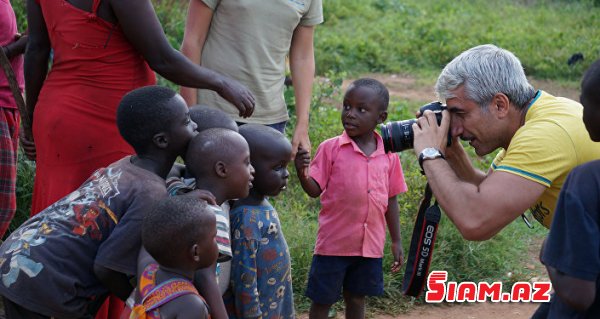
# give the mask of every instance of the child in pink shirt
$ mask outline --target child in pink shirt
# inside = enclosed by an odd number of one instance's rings
[[[353,82],[345,93],[341,118],[344,128],[342,135],[327,140],[320,144],[312,163],[307,150],[299,150],[295,160],[295,164],[302,187],[310,197],[320,197],[322,207],[319,216],[319,226],[306,294],[312,301],[309,315],[311,319],[326,319],[329,309],[340,297],[340,291],[343,291],[346,313],[346,318],[364,318],[365,308],[365,296],[375,296],[383,294],[383,273],[382,260],[385,241],[385,226],[390,232],[394,261],[391,267],[392,272],[398,271],[402,263],[403,254],[400,232],[397,195],[407,190],[398,155],[385,153],[381,136],[374,131],[387,117],[389,94],[384,85],[373,79],[364,78]],[[309,177],[302,172],[309,167]]]

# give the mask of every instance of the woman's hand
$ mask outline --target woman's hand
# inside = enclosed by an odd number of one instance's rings
[[[245,118],[251,116],[254,110],[255,104],[255,99],[253,95],[248,88],[243,85],[237,81],[227,77],[222,76],[220,83],[221,83],[219,90],[217,90],[217,93],[226,100],[235,106],[239,111],[239,116]]]
[[[26,130],[25,131],[21,125],[20,129],[19,136],[20,143],[23,149],[26,156],[29,160],[34,161],[36,160],[36,149],[35,145],[31,131]]]

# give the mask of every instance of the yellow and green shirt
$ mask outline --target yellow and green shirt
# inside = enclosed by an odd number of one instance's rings
[[[581,104],[569,99],[553,96],[540,90],[527,111],[524,125],[517,130],[509,145],[508,149],[500,151],[492,163],[492,170],[508,172],[536,182],[546,186],[546,190],[530,209],[534,217],[547,228],[550,227],[559,193],[569,172],[576,166],[595,159],[600,159],[600,143],[596,143],[591,140],[582,120],[583,109]]]

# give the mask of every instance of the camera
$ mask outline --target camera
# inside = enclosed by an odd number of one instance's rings
[[[385,151],[386,153],[393,152],[399,152],[413,148],[414,136],[412,126],[416,121],[416,119],[408,119],[410,120],[394,121],[380,125],[380,129]],[[435,113],[435,114],[438,125],[441,125],[442,115],[442,111],[446,109],[446,106],[439,102],[432,102],[422,106],[419,108],[421,116],[427,109]],[[451,146],[451,135],[448,131],[448,141],[447,145]]]

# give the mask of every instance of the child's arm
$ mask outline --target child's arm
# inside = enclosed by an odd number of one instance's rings
[[[176,309],[177,310],[169,313],[176,313],[176,319],[208,319],[208,310],[206,305],[202,299],[198,296],[192,294],[188,294],[180,297],[174,300],[172,305],[167,304],[164,306],[168,306],[172,307],[168,310]],[[163,308],[161,308],[161,313],[163,312]]]
[[[129,277],[125,274],[105,267],[94,263],[94,272],[96,276],[103,285],[113,294],[117,296],[117,297],[125,302],[130,295],[134,288],[131,284]]]
[[[302,187],[305,192],[310,196],[314,198],[320,196],[322,191],[318,183],[311,177],[307,173],[309,168],[310,162],[310,155],[308,151],[302,148],[299,148],[294,161],[298,177],[300,181]]]
[[[577,311],[582,312],[587,311],[591,306],[593,304],[596,297],[596,283],[593,281],[584,280],[570,276],[550,266],[546,265],[547,270],[554,289],[556,293],[560,298],[560,300]]]
[[[547,238],[545,238],[541,246],[539,260],[546,268],[554,290],[562,302],[563,302],[574,309],[581,312],[586,311],[593,303],[596,297],[596,285],[594,281],[589,281],[575,278],[558,270],[555,268],[545,264],[543,260],[543,254],[546,246]]]
[[[388,208],[386,214],[386,221],[390,234],[392,244],[391,245],[392,252],[394,259],[394,261],[391,267],[391,271],[394,273],[400,270],[400,266],[402,265],[403,261],[403,252],[399,219],[399,209],[397,200],[397,196],[393,196],[388,199]]]
[[[174,177],[175,177],[179,178],[184,177],[185,170],[186,168],[184,164],[179,163],[175,162],[172,167],[167,176],[167,179]]]
[[[204,297],[210,309],[212,319],[228,319],[227,313],[216,279],[216,262],[210,267],[204,268],[196,271],[194,279],[194,284],[199,293]]]

